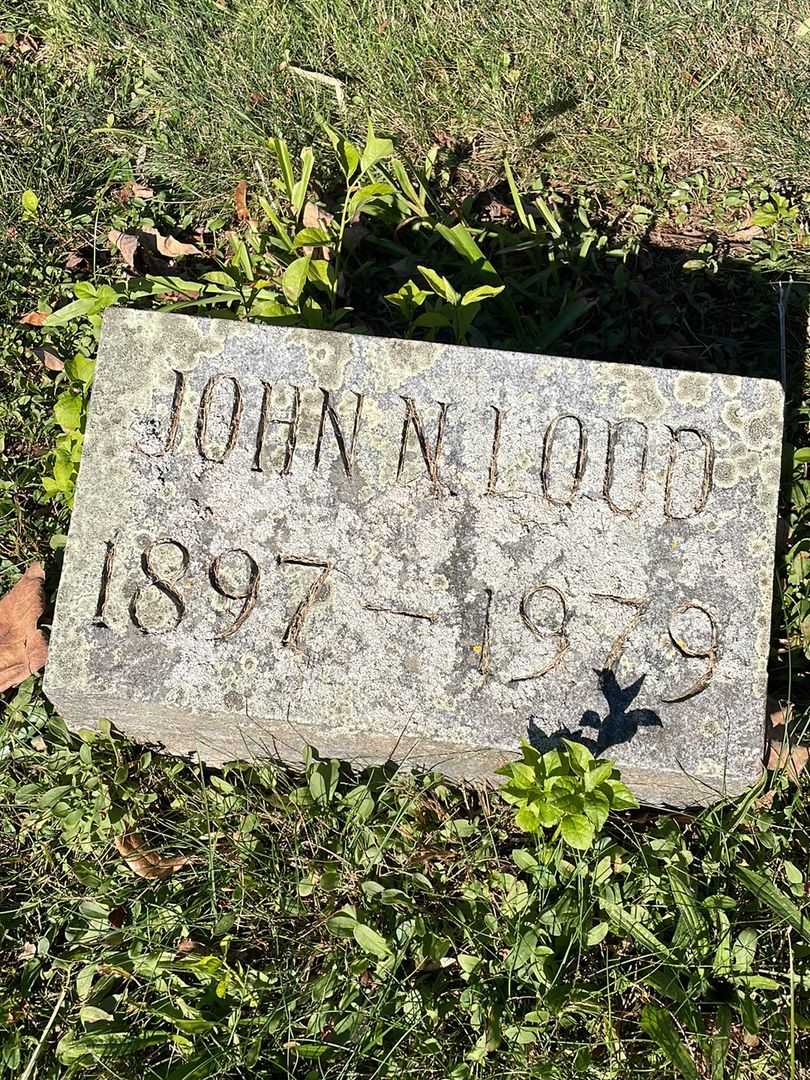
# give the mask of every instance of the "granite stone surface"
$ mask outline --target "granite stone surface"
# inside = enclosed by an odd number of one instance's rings
[[[74,727],[108,718],[135,738],[212,762],[265,753],[298,760],[305,744],[360,763],[392,759],[469,777],[488,776],[528,737],[540,747],[562,731],[614,760],[642,800],[671,805],[706,802],[746,787],[761,771],[783,396],[776,382],[119,310],[105,316],[86,442],[52,633],[45,691]]]

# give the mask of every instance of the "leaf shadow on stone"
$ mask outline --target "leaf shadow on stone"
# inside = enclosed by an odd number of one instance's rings
[[[597,756],[611,747],[631,741],[642,728],[664,726],[660,717],[653,709],[629,708],[640,692],[646,676],[642,675],[625,687],[621,687],[613,671],[604,669],[596,672],[600,690],[607,704],[607,712],[603,715],[592,709],[585,710],[580,719],[580,726],[572,730],[566,727],[547,734],[538,726],[534,717],[530,718],[527,728],[529,742],[538,750],[544,751],[557,747],[563,738],[581,743]],[[586,734],[585,729],[596,730],[596,737]]]

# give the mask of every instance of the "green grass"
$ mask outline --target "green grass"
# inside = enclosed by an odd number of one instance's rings
[[[404,154],[418,161],[435,141],[447,146],[447,158],[472,188],[483,188],[500,178],[503,158],[509,158],[524,177],[541,171],[567,181],[573,176],[611,191],[638,184],[638,178],[668,163],[677,178],[711,165],[729,176],[761,175],[807,183],[810,143],[810,35],[797,36],[801,10],[762,2],[587,2],[535,4],[521,0],[499,7],[445,0],[430,5],[341,0],[305,0],[294,5],[276,2],[109,2],[102,6],[74,0],[51,4],[4,1],[0,6],[0,27],[30,32],[44,44],[33,60],[22,59],[0,74],[0,110],[5,158],[0,196],[31,187],[62,203],[68,190],[91,195],[120,158],[133,158],[143,148],[142,170],[198,203],[216,205],[227,197],[238,179],[254,177],[254,162],[268,166],[267,137],[279,132],[298,145],[314,135],[318,113],[349,130],[362,130],[369,115],[381,133],[395,135]],[[333,91],[283,68],[287,63],[342,79],[346,108],[339,110]]]
[[[810,205],[807,170],[808,37],[793,36],[799,13],[758,5],[516,7],[352,5],[299,5],[20,5],[0,16],[0,28],[30,29],[42,47],[32,59],[7,51],[0,63],[0,593],[35,556],[46,560],[53,599],[72,481],[62,472],[47,496],[42,477],[55,475],[60,397],[80,391],[82,366],[49,375],[33,350],[45,344],[65,360],[94,349],[95,327],[85,318],[42,331],[18,324],[25,311],[59,309],[91,288],[120,303],[165,307],[159,276],[174,273],[198,289],[214,266],[234,283],[217,314],[291,321],[415,337],[432,332],[417,320],[427,305],[448,340],[774,377],[781,371],[779,283],[793,279],[784,326],[790,401],[771,667],[771,694],[794,704],[797,735],[810,718],[810,592],[805,565],[810,542],[806,375]],[[32,681],[5,695],[0,732],[0,1077],[197,1080],[209,1077],[651,1078],[796,1080],[810,1071],[809,790],[777,775],[748,797],[692,815],[614,814],[589,852],[518,832],[510,809],[495,794],[377,768],[360,776],[314,757],[303,774],[267,761],[208,771],[149,752],[112,733],[70,735]],[[349,243],[339,236],[347,189],[316,113],[348,131],[364,130],[367,114],[417,162],[437,139],[442,144],[419,209],[404,207],[401,183],[368,203]],[[337,214],[326,241],[343,274],[292,290],[283,272],[301,253],[287,251],[259,198],[264,196],[288,233],[296,228],[266,136],[279,131],[316,149],[313,196]],[[201,227],[204,258],[125,271],[106,234],[152,226],[177,237]],[[469,325],[436,293],[412,313],[384,298],[411,280],[427,290],[422,264],[462,291],[496,281],[504,291],[483,301]],[[157,851],[190,859],[165,880],[144,880],[118,853],[113,840],[134,829]],[[343,77],[349,110],[340,114],[328,90],[277,67],[289,52],[289,62]],[[255,228],[235,227],[231,199],[235,181],[246,177]],[[156,187],[154,199],[122,203],[117,189],[133,176]],[[520,208],[504,179],[504,156],[522,178]],[[23,214],[20,195],[30,188],[40,197],[36,213]]]
[[[1,776],[0,879],[6,884],[1,919],[0,1074],[18,1078],[55,1010],[55,1023],[38,1063],[37,1076],[196,1077],[672,1077],[664,1038],[649,1022],[670,1015],[675,1044],[697,1075],[719,1058],[720,1077],[799,1077],[807,1062],[809,921],[800,915],[807,869],[808,800],[778,782],[768,809],[748,802],[711,811],[697,820],[615,820],[587,854],[517,836],[509,813],[496,797],[446,784],[437,777],[409,779],[379,768],[356,777],[334,763],[312,761],[304,775],[265,764],[202,772],[102,735],[72,736],[25,693],[15,724],[8,725],[1,745],[7,764]],[[126,865],[111,845],[112,834],[136,824],[151,849],[191,860],[166,881],[145,881]]]

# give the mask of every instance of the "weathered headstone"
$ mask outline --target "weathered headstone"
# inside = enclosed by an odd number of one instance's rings
[[[309,742],[325,753],[364,762],[393,758],[467,776],[488,775],[528,736],[536,742],[566,730],[618,762],[629,784],[645,799],[677,805],[740,790],[757,776],[761,762],[783,400],[779,384],[767,381],[117,310],[105,319],[86,443],[53,630],[45,690],[72,724],[108,717],[135,737],[215,761],[266,752],[294,759]]]

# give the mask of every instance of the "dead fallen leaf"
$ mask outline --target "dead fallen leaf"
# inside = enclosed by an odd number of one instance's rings
[[[144,231],[154,236],[155,242],[158,252],[168,259],[177,259],[186,256],[196,255],[198,256],[202,254],[200,250],[194,245],[181,242],[170,236],[165,237],[153,230],[149,229]]]
[[[76,269],[86,264],[86,259],[79,251],[69,253],[65,260],[64,266],[67,270]]]
[[[118,929],[128,923],[130,918],[128,909],[122,905],[118,905],[110,910],[108,918],[110,924],[113,928]]]
[[[18,959],[25,961],[36,956],[37,948],[35,943],[31,942],[26,942],[22,946],[18,955]]]
[[[42,348],[36,348],[33,351],[37,359],[41,361],[47,370],[55,372],[63,371],[65,365],[63,361],[48,349]]]
[[[121,837],[115,837],[115,846],[127,864],[138,876],[151,880],[164,880],[171,876],[175,870],[187,864],[190,860],[187,856],[164,857],[157,852],[148,848],[144,839],[139,833],[128,833]]]
[[[793,718],[792,704],[784,705],[769,697],[766,737],[767,750],[765,764],[768,770],[786,770],[789,780],[796,785],[799,781],[799,775],[807,766],[810,759],[810,747],[795,744],[790,741],[788,730]]]
[[[179,941],[176,946],[176,953],[182,955],[188,954],[195,951],[198,947],[198,943],[187,937]]]
[[[237,185],[234,191],[234,201],[237,218],[241,222],[246,222],[250,220],[250,213],[247,204],[247,185],[246,181],[240,181]]]
[[[795,784],[799,784],[799,776],[806,767],[810,758],[810,746],[792,745],[791,743],[772,739],[769,743],[766,767],[771,770],[786,770],[789,780]]]
[[[167,302],[172,303],[198,299],[202,292],[202,288],[196,290],[178,291],[167,291],[161,294],[161,300]]]
[[[19,324],[37,327],[39,327],[43,325],[48,316],[47,312],[33,311],[23,315],[19,320]]]
[[[759,226],[751,225],[738,230],[729,236],[730,240],[736,242],[750,242],[751,240],[760,238],[765,235],[764,229]]]
[[[14,33],[6,32],[2,32],[0,35],[0,45],[10,46],[14,44],[16,40],[16,36]]]
[[[309,201],[304,204],[302,216],[302,223],[305,228],[317,228],[325,231],[334,219],[333,215],[318,205]],[[329,261],[331,253],[328,247],[306,246],[302,248],[303,254],[318,257]]]
[[[136,181],[127,181],[118,189],[114,192],[114,196],[125,206],[133,197],[145,200],[151,199],[154,195],[153,189]]]
[[[45,574],[41,564],[36,562],[29,566],[20,580],[0,601],[0,692],[20,684],[32,674],[41,669],[47,660],[48,646],[44,634],[37,627],[37,622],[43,613],[45,605],[44,586]]]
[[[326,228],[333,220],[335,216],[316,204],[308,201],[304,204],[302,219],[303,226],[306,228]]]
[[[108,234],[108,239],[118,250],[122,256],[124,262],[129,269],[135,271],[135,258],[138,248],[139,241],[137,235],[124,233],[117,230],[110,230]]]

